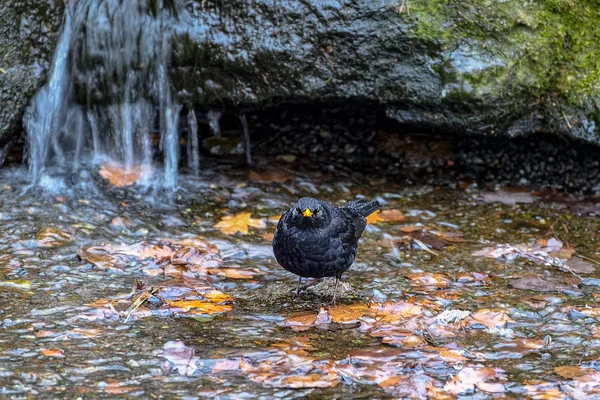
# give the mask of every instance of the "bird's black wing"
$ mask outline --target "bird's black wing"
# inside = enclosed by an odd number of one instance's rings
[[[338,236],[341,240],[344,247],[346,248],[357,245],[358,240],[362,234],[366,226],[366,218],[364,217],[354,210],[345,207],[337,209],[337,217],[335,218],[336,224],[336,229]]]

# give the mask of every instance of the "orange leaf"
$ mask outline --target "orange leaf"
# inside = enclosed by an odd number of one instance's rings
[[[58,348],[46,349],[44,348],[40,350],[41,354],[48,357],[54,357],[63,358],[65,357],[63,349]]]
[[[101,167],[99,174],[113,185],[120,188],[130,186],[136,183],[142,175],[148,174],[151,172],[148,168],[140,166],[135,166],[130,168],[117,164],[114,163],[110,164],[106,164]]]
[[[231,235],[239,232],[245,235],[248,234],[248,226],[253,227],[258,229],[262,229],[266,228],[266,224],[263,220],[259,219],[255,219],[251,218],[251,213],[247,212],[245,213],[240,213],[233,215],[227,215],[223,217],[221,221],[213,226],[226,234]]]
[[[260,236],[264,239],[270,242],[272,242],[274,238],[274,232],[269,232],[271,233],[267,233],[259,235]]]
[[[341,304],[330,308],[328,310],[331,316],[333,322],[338,323],[347,323],[355,321],[364,315],[369,311],[368,305],[356,303],[358,304],[346,305]]]

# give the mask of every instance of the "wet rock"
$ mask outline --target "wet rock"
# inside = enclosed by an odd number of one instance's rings
[[[64,8],[63,2],[59,0],[31,0],[17,1],[1,0],[0,5],[0,102],[2,106],[0,110],[0,148],[22,131],[22,117],[29,98],[40,88],[44,81],[46,72],[49,68],[49,62],[53,53],[63,16]]]
[[[457,2],[414,0],[406,8],[395,2],[361,2],[284,0],[275,3],[268,0],[239,0],[227,2],[198,0],[156,2],[127,22],[128,37],[141,37],[138,52],[130,50],[120,66],[142,72],[154,63],[160,43],[168,42],[171,84],[183,103],[217,107],[235,105],[242,109],[261,108],[281,101],[306,102],[370,101],[390,118],[412,127],[463,134],[514,136],[541,131],[565,134],[593,143],[600,143],[597,129],[599,92],[595,85],[599,71],[597,58],[589,56],[588,45],[600,36],[597,7],[589,7],[585,1],[560,10],[551,3],[533,4],[511,0],[483,8],[472,0]],[[75,47],[75,86],[78,103],[103,103],[120,97],[112,75],[106,70],[114,51],[107,51],[102,35],[120,23],[104,13],[114,9],[117,0],[93,1],[93,12],[83,39]],[[161,21],[161,34],[145,33],[151,18]],[[144,96],[152,95],[153,87],[136,81],[132,86]],[[118,41],[111,44],[117,51],[124,44]],[[81,8],[90,2],[80,1]]]

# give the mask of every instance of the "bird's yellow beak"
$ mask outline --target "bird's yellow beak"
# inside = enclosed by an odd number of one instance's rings
[[[306,208],[303,213],[303,216],[309,218],[310,218],[314,215],[313,214],[309,208]]]

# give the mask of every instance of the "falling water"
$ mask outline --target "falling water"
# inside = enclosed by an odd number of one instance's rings
[[[222,115],[222,111],[218,110],[210,109],[212,110],[207,111],[206,116],[210,128],[213,135],[219,137],[221,136],[220,125],[220,120]]]
[[[245,151],[247,164],[248,166],[252,165],[251,148],[250,136],[248,122],[247,124],[247,119],[245,114],[241,114],[240,117],[244,138],[245,144]]]
[[[24,124],[28,134],[28,157],[31,179],[35,183],[58,166],[77,169],[84,163],[96,165],[115,162],[123,168],[145,171],[142,181],[172,189],[176,188],[179,159],[179,119],[181,108],[171,88],[168,72],[172,18],[169,12],[162,12],[156,17],[147,4],[136,1],[102,0],[80,0],[67,7],[62,30],[47,84],[37,93],[25,115]],[[77,105],[73,97],[74,66],[84,66],[91,54],[98,55],[101,62],[83,67],[90,70],[90,85],[83,85],[88,91],[88,105]],[[199,166],[197,128],[192,137],[192,170],[198,172]],[[161,153],[164,167],[163,174],[155,172],[152,181],[149,175],[155,160]],[[152,134],[157,131],[160,137],[158,153],[152,144]],[[105,90],[99,102],[95,100],[97,86]]]
[[[200,168],[200,162],[198,130],[198,124],[195,112],[193,108],[189,108],[187,119],[188,123],[188,133],[187,150],[188,166],[190,170],[194,175],[198,175]]]
[[[70,87],[70,80],[67,61],[72,33],[72,27],[70,11],[67,6],[62,31],[53,60],[48,82],[34,97],[30,106],[27,110],[24,117],[24,126],[28,133],[28,153],[30,175],[34,183],[38,182],[52,154],[51,144],[56,144],[61,126],[64,122]],[[58,150],[60,146],[53,145],[54,151]]]

